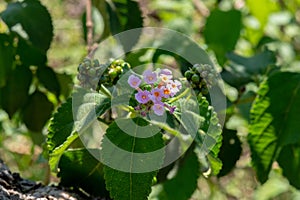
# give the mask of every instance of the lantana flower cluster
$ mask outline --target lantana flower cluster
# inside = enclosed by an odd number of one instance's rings
[[[182,86],[181,82],[173,79],[173,75],[171,70],[167,69],[159,69],[155,71],[145,70],[142,75],[142,79],[135,75],[130,75],[128,79],[128,84],[137,91],[135,98],[138,104],[135,108],[136,111],[139,111],[142,116],[146,116],[149,112],[153,111],[156,115],[161,116],[164,114],[165,109],[169,110],[170,113],[173,114],[176,108],[175,106],[170,106],[167,102],[168,99],[173,97],[181,90]]]

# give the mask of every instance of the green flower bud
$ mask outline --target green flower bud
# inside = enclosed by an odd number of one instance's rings
[[[194,64],[192,68],[192,71],[196,72],[200,72],[198,71],[200,66],[199,64],[198,64]]]
[[[83,62],[86,66],[91,66],[92,64],[91,60],[89,58],[85,58]]]
[[[117,66],[115,69],[118,74],[119,74],[123,73],[123,70],[121,66]]]
[[[88,71],[88,75],[94,77],[97,75],[97,70],[94,68],[90,68]]]
[[[198,93],[197,98],[199,102],[201,100],[203,96],[202,93]]]
[[[207,71],[202,71],[200,75],[202,75],[200,76],[204,78],[207,77],[208,73]]]
[[[97,60],[99,59],[95,59],[94,61],[93,59],[93,66],[95,67],[99,67],[100,65],[99,61]]]
[[[191,77],[191,81],[195,84],[198,84],[200,82],[200,78],[199,75],[195,74]]]
[[[100,80],[96,77],[94,78],[93,78],[89,81],[92,86],[97,86],[99,81]]]
[[[116,78],[118,75],[117,71],[115,70],[111,70],[113,69],[109,70],[108,75],[109,73],[109,75],[112,80]]]
[[[126,71],[128,71],[131,67],[129,63],[126,62],[122,64],[122,68]]]
[[[187,80],[191,80],[191,78],[193,74],[193,72],[189,70],[187,70],[184,75],[187,79]]]
[[[203,87],[201,90],[201,92],[203,95],[207,95],[209,92],[208,88],[207,87]]]
[[[87,80],[86,76],[82,74],[78,74],[77,77],[77,79],[81,82],[85,82]]]

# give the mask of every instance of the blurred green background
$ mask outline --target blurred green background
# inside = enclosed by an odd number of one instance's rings
[[[138,2],[143,15],[144,26],[164,27],[179,31],[193,38],[201,47],[207,51],[217,66],[221,68],[229,64],[228,60],[223,53],[233,51],[237,54],[248,57],[262,51],[262,48],[267,48],[272,51],[276,52],[277,64],[287,71],[300,71],[300,0],[205,0],[140,0]],[[255,179],[255,173],[251,167],[250,151],[247,143],[249,103],[246,98],[244,103],[232,106],[226,128],[237,130],[238,136],[242,143],[242,153],[233,170],[225,176],[218,178],[214,177],[207,179],[201,177],[198,182],[198,188],[191,199],[199,200],[206,199],[300,199],[300,192],[293,188],[281,174],[280,169],[275,162],[269,180],[262,185]],[[87,48],[83,33],[82,17],[85,10],[85,0],[42,0],[41,2],[48,10],[51,16],[54,29],[54,37],[47,55],[48,59],[48,65],[56,72],[61,75],[60,81],[61,96],[56,100],[51,93],[47,93],[47,97],[56,107],[65,100],[70,92],[77,73],[77,66],[87,54]],[[47,123],[40,135],[27,129],[17,114],[10,119],[6,111],[0,110],[0,156],[8,165],[12,171],[20,172],[23,177],[46,183],[59,181],[49,172],[47,160],[43,156],[43,147],[45,136],[47,132]],[[104,31],[103,22],[95,10],[94,16],[97,20],[95,26],[95,38],[100,38]],[[207,18],[213,13],[220,12],[231,12],[238,10],[238,14],[232,13],[230,21],[223,21],[218,18]],[[226,84],[226,92],[229,99],[233,102],[237,101],[239,90]],[[214,34],[221,30],[225,37],[220,43],[224,43],[224,45],[215,42]],[[7,29],[4,23],[0,20],[0,33],[4,33]],[[4,11],[8,3],[0,1],[0,12]],[[257,85],[251,84],[245,89],[256,91]]]

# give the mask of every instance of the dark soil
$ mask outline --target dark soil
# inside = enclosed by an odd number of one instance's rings
[[[9,169],[3,162],[0,158],[0,200],[106,200],[104,199],[85,196],[84,194],[78,194],[81,192],[76,192],[69,190],[71,189],[64,188],[57,186],[46,186],[39,183],[21,178],[18,173],[12,173]]]

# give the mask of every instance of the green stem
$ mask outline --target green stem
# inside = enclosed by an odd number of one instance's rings
[[[106,87],[101,84],[100,89],[100,91],[104,93],[106,95],[107,95],[111,100],[112,96],[110,92]]]
[[[184,91],[179,95],[169,100],[169,103],[172,103],[182,98],[189,93],[187,92],[190,92],[190,88],[186,88],[185,91]]]

